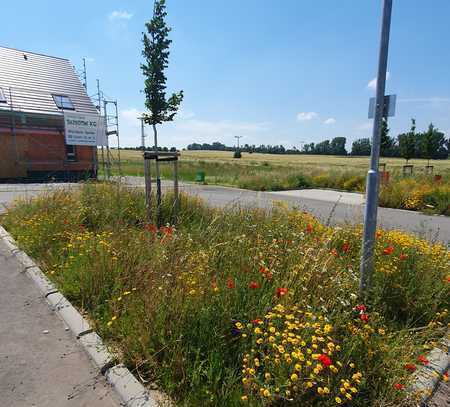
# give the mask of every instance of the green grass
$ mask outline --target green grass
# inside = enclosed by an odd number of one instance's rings
[[[163,202],[163,216],[168,225],[159,231],[145,221],[144,194],[115,186],[94,184],[72,194],[62,192],[21,203],[1,218],[2,223],[71,301],[88,314],[99,333],[116,352],[119,359],[146,381],[151,381],[168,393],[179,406],[283,406],[335,406],[337,397],[344,398],[341,380],[348,380],[352,406],[410,406],[406,392],[393,388],[396,382],[408,386],[410,374],[404,367],[406,363],[418,364],[417,358],[427,352],[445,332],[448,321],[448,253],[444,247],[430,244],[399,232],[379,232],[376,250],[376,269],[370,301],[365,302],[364,318],[353,308],[362,302],[358,295],[358,268],[361,232],[358,228],[326,228],[309,215],[279,207],[272,212],[236,208],[228,211],[208,209],[201,201],[183,196],[180,214],[173,228],[168,224],[174,222],[170,195]],[[269,346],[271,334],[277,344],[303,357],[289,361],[281,351]],[[326,353],[334,365],[313,373],[319,360],[313,355]],[[326,386],[330,394],[319,394]]]

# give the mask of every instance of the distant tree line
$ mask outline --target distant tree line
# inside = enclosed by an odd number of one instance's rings
[[[450,139],[445,139],[445,134],[440,131],[431,123],[426,131],[417,133],[415,120],[411,119],[411,127],[408,132],[400,134],[394,138],[389,135],[389,128],[386,120],[383,120],[381,132],[381,136],[380,155],[384,157],[400,157],[405,158],[407,162],[412,158],[435,159],[448,159],[450,150]],[[370,155],[371,151],[371,142],[369,138],[364,138],[353,141],[351,155],[366,156]]]
[[[384,157],[402,157],[408,160],[412,158],[437,159],[445,159],[449,157],[450,147],[450,139],[446,139],[445,134],[440,131],[432,124],[429,125],[427,130],[423,132],[417,132],[415,121],[413,118],[411,127],[408,132],[400,134],[396,137],[389,136],[390,129],[386,120],[382,121],[380,154]],[[290,148],[286,148],[282,145],[253,145],[245,144],[240,147],[240,152],[255,153],[286,154],[299,154],[332,155],[344,156],[349,154],[356,156],[369,156],[371,152],[371,140],[368,138],[363,138],[353,141],[350,154],[346,150],[346,137],[335,137],[335,138],[317,143],[305,143],[301,149],[294,147]],[[235,151],[237,147],[229,146],[219,142],[210,143],[193,143],[187,146],[187,150]]]

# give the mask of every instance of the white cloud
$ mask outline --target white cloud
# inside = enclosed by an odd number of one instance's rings
[[[324,122],[324,124],[329,125],[336,123],[336,119],[331,117],[331,118],[326,119]]]
[[[369,83],[367,85],[368,88],[374,90],[376,90],[377,83],[377,79],[376,77],[369,81]],[[386,80],[389,80],[390,76],[390,72],[388,71],[386,75]]]
[[[134,15],[126,11],[122,11],[116,10],[114,11],[113,11],[108,15],[108,19],[111,21],[118,20],[130,20],[133,16]]]
[[[193,112],[186,110],[181,110],[173,122],[158,126],[158,141],[160,145],[169,147],[174,146],[181,148],[185,147],[189,144],[195,142],[199,143],[219,141],[232,146],[235,142],[234,136],[243,136],[243,142],[247,141],[253,143],[262,135],[267,135],[267,132],[270,128],[270,124],[265,122],[246,122],[223,120],[201,120],[196,118]],[[139,118],[144,111],[134,108],[125,109],[120,112],[120,120],[121,142],[122,146],[137,146],[141,144],[141,124]],[[146,145],[153,145],[153,134],[152,129],[147,126],[145,128],[145,134],[147,134]]]
[[[309,121],[317,117],[318,115],[318,113],[314,112],[301,112],[297,114],[297,120],[300,121]]]

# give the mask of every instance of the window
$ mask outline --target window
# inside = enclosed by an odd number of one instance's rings
[[[76,147],[73,145],[66,145],[66,157],[67,161],[77,161],[76,152]]]
[[[7,103],[6,97],[4,92],[2,88],[0,88],[0,103]]]
[[[52,95],[55,103],[56,105],[59,109],[68,110],[74,110],[74,108],[73,104],[71,100],[68,96],[62,95]]]

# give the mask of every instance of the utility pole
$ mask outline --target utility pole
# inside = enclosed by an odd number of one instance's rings
[[[138,118],[141,122],[141,147],[144,152],[145,150],[145,137],[144,122],[144,117],[140,116],[142,117],[138,117]]]
[[[385,88],[388,56],[389,40],[392,9],[392,0],[383,0],[383,9],[381,35],[378,66],[376,91],[375,110],[373,128],[370,167],[367,177],[366,190],[366,201],[362,247],[362,251],[360,265],[360,293],[365,296],[370,288],[371,278],[374,266],[374,252],[377,221],[379,182],[378,166],[379,162],[382,118],[384,113]]]
[[[240,139],[244,136],[234,136],[237,140],[237,150],[240,150]]]

